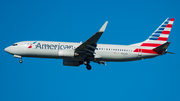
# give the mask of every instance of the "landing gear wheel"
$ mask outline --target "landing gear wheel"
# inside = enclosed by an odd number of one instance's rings
[[[24,61],[20,60],[18,61],[21,63]]]
[[[91,70],[91,66],[90,65],[86,65],[87,70]]]

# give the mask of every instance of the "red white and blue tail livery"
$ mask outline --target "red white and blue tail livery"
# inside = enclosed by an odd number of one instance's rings
[[[97,44],[97,42],[105,30],[108,23],[108,21],[105,22],[98,32],[97,32],[86,41],[83,43],[66,42],[44,41],[26,41],[14,43],[13,45],[6,48],[5,47],[5,51],[11,54],[15,57],[20,58],[20,63],[22,63],[22,57],[27,57],[46,58],[50,58],[63,59],[63,65],[68,66],[78,66],[82,64],[85,64],[87,69],[89,70],[91,69],[90,62],[95,62],[99,64],[105,64],[105,62],[109,62],[112,61],[116,62],[131,61],[139,60],[143,59],[152,58],[168,53],[174,54],[166,51],[169,45],[171,43],[167,41],[174,22],[174,18],[167,18],[149,37],[149,38],[142,42],[134,44],[128,45],[123,45],[101,44]]]
[[[165,49],[159,50],[155,49],[158,47],[165,44],[165,45],[169,45],[170,43],[171,42],[167,42],[169,36],[174,20],[174,18],[167,18],[152,34],[148,39],[143,42],[136,44],[134,45],[139,45],[139,47],[134,50],[134,52],[138,52],[141,51],[143,53],[156,54],[160,54],[160,55],[164,53],[166,51]],[[166,48],[167,50],[167,47]]]

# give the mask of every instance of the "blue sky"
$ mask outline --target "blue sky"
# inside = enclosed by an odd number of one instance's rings
[[[0,0],[0,24],[1,42],[0,53],[1,57],[0,78],[0,101],[37,101],[41,100],[46,101],[97,101],[101,100],[106,101],[121,101],[119,100],[128,101],[180,101],[180,70],[179,39],[180,35],[179,33],[180,13],[179,0],[131,0],[68,0],[46,1],[48,0],[30,0],[28,1]],[[114,44],[119,44],[126,45],[143,41],[168,17],[175,18],[174,24],[168,40],[172,42],[167,50],[176,53],[175,55],[168,54],[152,59],[148,59],[140,61],[126,62],[109,62],[106,66],[93,63],[91,63],[92,69],[93,70],[87,71],[84,65],[77,67],[71,67],[63,66],[61,59],[50,59],[28,58],[23,58],[23,62],[21,65],[18,59],[9,54],[4,51],[4,48],[11,45],[16,42],[31,40],[57,41],[74,42],[84,42],[96,32],[98,31],[105,21],[109,21],[107,28],[105,32],[97,43]]]

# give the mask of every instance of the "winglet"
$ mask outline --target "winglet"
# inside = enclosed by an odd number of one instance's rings
[[[99,32],[104,32],[106,28],[108,22],[107,20],[101,28],[100,28]]]

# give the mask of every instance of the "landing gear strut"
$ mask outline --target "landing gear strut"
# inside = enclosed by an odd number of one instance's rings
[[[89,65],[90,61],[86,58],[84,59],[84,63],[86,66],[87,70],[91,70],[91,65]]]
[[[20,60],[18,61],[21,63],[24,61]]]

